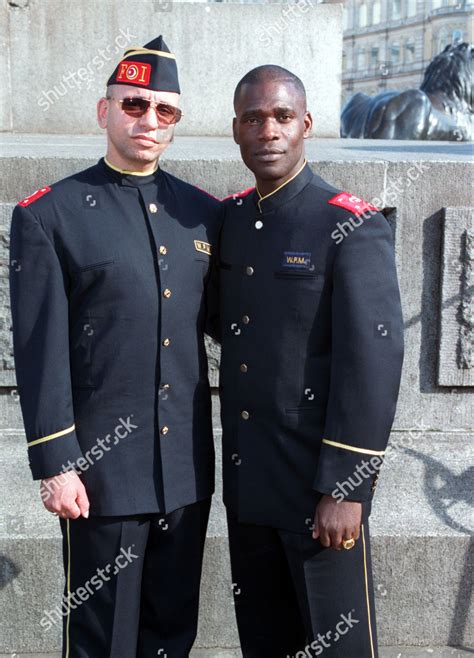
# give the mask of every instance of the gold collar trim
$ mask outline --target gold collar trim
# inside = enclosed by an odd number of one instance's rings
[[[261,213],[261,207],[260,205],[263,200],[265,200],[276,193],[288,184],[298,176],[301,172],[307,163],[305,158],[303,164],[300,168],[294,175],[274,190],[268,194],[264,196],[262,196],[256,184],[256,190],[259,197],[259,201],[257,203]]]
[[[151,172],[143,172],[127,170],[122,169],[115,166],[111,164],[108,160],[106,156],[104,156],[104,160],[108,167],[122,174],[128,175],[143,176],[147,176],[151,175],[157,171],[159,166],[157,161],[155,169]]]

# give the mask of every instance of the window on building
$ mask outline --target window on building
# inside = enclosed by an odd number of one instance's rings
[[[368,20],[367,9],[367,5],[364,1],[359,7],[358,16],[358,26],[361,27],[367,26]]]
[[[381,2],[377,0],[373,3],[372,8],[372,24],[376,24],[380,23],[381,19]]]
[[[346,56],[346,67],[348,71],[352,70],[353,66],[353,52],[351,48],[347,51]]]
[[[364,70],[366,67],[366,52],[364,48],[360,48],[358,51],[357,56],[357,66],[358,70]]]
[[[407,16],[412,17],[410,16],[415,16],[417,12],[417,0],[407,0]]]
[[[435,9],[439,8],[443,6],[443,0],[432,0],[432,8]]]
[[[346,30],[348,29],[349,25],[348,14],[348,10],[346,6],[344,6],[343,9],[343,29]]]
[[[396,20],[401,18],[401,0],[394,0],[392,1],[391,18]]]
[[[414,39],[408,39],[405,44],[405,48],[404,61],[406,63],[410,63],[414,62],[415,58],[415,43]]]
[[[437,43],[436,50],[437,54],[441,53],[447,45],[451,43],[451,35],[444,26],[439,32],[437,38]]]
[[[395,42],[391,46],[390,50],[391,58],[390,56],[391,62],[392,64],[396,65],[400,63],[400,44]]]
[[[378,66],[379,62],[379,47],[377,46],[372,46],[370,52],[370,66],[371,68],[375,68]]]

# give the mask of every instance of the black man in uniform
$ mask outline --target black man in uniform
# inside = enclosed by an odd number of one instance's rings
[[[221,333],[222,351],[220,387],[223,436],[224,501],[227,509],[235,608],[244,658],[274,658],[325,654],[329,658],[376,658],[377,648],[368,522],[372,498],[394,416],[403,359],[403,324],[391,229],[384,215],[372,204],[332,186],[311,171],[304,154],[304,139],[310,135],[313,120],[306,106],[305,88],[299,78],[281,67],[270,65],[251,70],[237,85],[234,98],[234,137],[245,163],[255,176],[257,186],[226,200],[219,252]]]
[[[127,658],[163,655],[175,658],[187,658],[196,636],[202,557],[211,497],[214,489],[214,450],[211,425],[211,402],[203,334],[209,314],[207,284],[220,221],[220,201],[160,169],[157,161],[172,139],[175,124],[181,117],[176,60],[161,36],[143,46],[128,49],[107,82],[106,95],[97,102],[98,123],[107,132],[107,154],[96,165],[38,191],[16,205],[11,226],[11,293],[16,371],[28,444],[29,460],[34,479],[41,480],[41,495],[46,508],[61,518],[66,584],[62,612],[48,613],[40,622],[46,630],[59,621],[63,623],[63,658]]]

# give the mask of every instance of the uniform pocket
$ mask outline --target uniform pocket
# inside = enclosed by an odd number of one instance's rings
[[[84,272],[95,269],[102,268],[106,266],[111,265],[115,263],[115,259],[109,259],[79,267],[75,271],[74,269],[74,273]]]
[[[132,319],[114,316],[102,317],[83,316],[75,322],[71,333],[70,346],[71,380],[74,388],[92,388],[101,386],[105,383],[115,392],[128,392],[132,381],[133,374],[137,366],[137,348],[140,344],[140,336],[136,334],[135,324]]]
[[[304,284],[306,289],[317,291],[319,291],[323,289],[325,282],[325,277],[321,274],[313,272],[301,270],[278,270],[274,272],[274,279],[283,280],[289,282],[293,282],[295,285],[300,284]]]
[[[303,414],[317,413],[324,414],[326,407],[325,405],[312,405],[314,406],[306,405],[308,406],[302,405],[303,406],[292,407],[284,409],[285,414],[300,414],[305,415]]]
[[[284,424],[287,430],[294,432],[299,436],[301,440],[313,444],[315,441],[320,439],[324,426],[326,409],[325,405],[303,406],[284,408]]]

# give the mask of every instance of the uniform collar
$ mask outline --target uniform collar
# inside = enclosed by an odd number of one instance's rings
[[[99,164],[107,175],[115,181],[122,185],[129,186],[140,187],[156,181],[160,171],[157,161],[155,170],[149,174],[144,174],[141,172],[134,172],[121,169],[111,164],[105,156],[99,160]]]
[[[273,191],[266,195],[261,195],[257,187],[255,188],[257,209],[263,213],[274,209],[288,201],[300,192],[309,182],[313,178],[313,174],[305,158],[303,166],[288,180]]]

